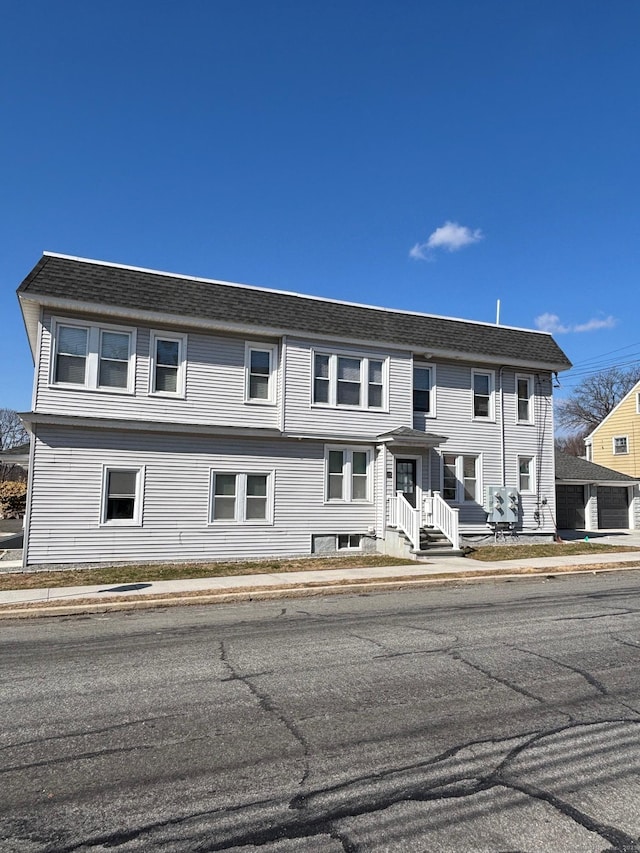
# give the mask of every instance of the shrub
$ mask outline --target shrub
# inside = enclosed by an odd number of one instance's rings
[[[26,507],[26,498],[27,486],[25,482],[10,481],[0,482],[0,517],[9,518],[18,518],[24,515]]]

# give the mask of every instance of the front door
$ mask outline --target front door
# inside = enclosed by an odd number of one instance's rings
[[[396,491],[401,491],[406,499],[413,508],[417,507],[416,483],[417,477],[417,463],[416,459],[397,458],[396,461]]]

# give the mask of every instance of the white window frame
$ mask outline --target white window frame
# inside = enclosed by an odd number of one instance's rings
[[[267,405],[272,406],[276,404],[277,400],[277,388],[278,344],[262,343],[258,341],[245,341],[245,379],[244,402],[253,405]],[[250,381],[251,355],[252,351],[269,352],[268,396],[266,399],[260,398],[254,398],[250,396]]]
[[[481,504],[482,502],[481,497],[483,493],[482,474],[483,467],[482,462],[482,454],[474,453],[462,453],[453,451],[440,453],[440,473],[441,495],[443,499],[449,503],[459,505],[468,505],[476,503]],[[444,476],[445,456],[454,456],[456,460],[455,464],[456,484],[456,495],[454,499],[444,497]],[[465,495],[464,462],[465,458],[471,458],[475,460],[475,472],[476,492],[475,499],[471,500],[466,500]]]
[[[533,455],[528,455],[524,454],[517,457],[517,480],[519,492],[523,494],[536,494],[536,457]],[[525,489],[522,486],[522,476],[520,469],[521,463],[526,460],[528,461],[528,474],[524,475],[529,477],[529,487]]]
[[[629,455],[629,446],[628,435],[617,435],[612,437],[612,453],[614,456],[625,455]],[[624,440],[625,450],[616,450],[616,441],[621,441],[619,440]]]
[[[215,467],[209,469],[209,491],[208,526],[274,526],[274,514],[275,470],[227,470]],[[234,519],[213,519],[215,496],[214,492],[216,475],[236,476],[236,487],[234,513]],[[250,476],[266,477],[266,519],[247,519],[246,515],[247,501],[247,479]]]
[[[121,394],[131,395],[135,393],[136,349],[137,330],[135,328],[102,323],[98,324],[83,322],[77,319],[53,318],[51,336],[51,354],[48,385],[52,388],[97,391],[102,393]],[[56,381],[56,370],[58,350],[58,331],[59,327],[72,327],[87,330],[87,350],[85,368],[85,378],[83,384]],[[100,351],[102,332],[111,332],[128,335],[129,341],[127,383],[127,387],[99,386]]]
[[[534,424],[534,398],[533,391],[534,387],[533,376],[525,374],[516,374],[515,379],[515,415],[516,423],[521,424]],[[528,391],[527,396],[527,401],[528,405],[527,409],[528,417],[525,419],[520,418],[519,407],[520,399],[518,386],[520,382],[526,382]]]
[[[373,455],[372,448],[368,446],[338,445],[325,445],[324,486],[324,502],[328,504],[364,504],[373,503]],[[333,451],[343,453],[343,468],[342,473],[343,481],[342,498],[331,498],[329,486],[329,454]],[[365,453],[367,457],[366,466],[366,498],[353,498],[353,456],[354,452]]]
[[[184,399],[186,393],[186,365],[188,340],[186,334],[178,334],[154,330],[150,332],[149,368],[149,395],[154,396]],[[178,343],[179,349],[175,392],[165,391],[156,389],[156,373],[157,341],[166,341]]]
[[[473,420],[483,422],[495,422],[495,371],[492,370],[478,369],[473,368],[471,372],[471,414]],[[475,376],[489,376],[489,392],[488,415],[475,415],[475,400],[476,396],[475,385]]]
[[[636,392],[636,413],[640,415],[640,392]]]
[[[428,365],[423,363],[414,361],[412,372],[412,406],[414,414],[428,418],[436,418],[436,366],[431,364]],[[429,412],[422,411],[415,408],[414,403],[414,395],[416,390],[414,386],[415,372],[416,369],[429,371],[430,377],[429,406]]]
[[[310,391],[311,407],[348,409],[355,410],[366,410],[374,412],[388,412],[388,378],[389,372],[387,356],[377,355],[365,355],[356,352],[329,350],[314,347],[311,351],[311,372]],[[354,359],[360,361],[360,403],[356,405],[337,402],[338,376],[338,358]],[[315,401],[315,371],[316,355],[326,356],[329,360],[328,393],[328,402]],[[379,362],[382,366],[382,400],[380,406],[369,405],[369,362]]]
[[[104,464],[102,467],[100,521],[100,527],[143,527],[143,507],[145,472],[145,466],[117,464]],[[132,519],[107,519],[108,503],[108,490],[109,472],[136,472],[136,483],[134,501],[134,513]]]

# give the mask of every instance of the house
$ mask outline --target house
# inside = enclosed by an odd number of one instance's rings
[[[591,531],[606,529],[640,529],[640,498],[639,479],[571,455],[555,451],[557,525],[559,529],[581,529]]]
[[[32,436],[32,459],[25,531],[24,565],[97,561],[238,558],[375,551],[390,554],[414,552],[441,535],[453,546],[490,537],[484,501],[491,495],[491,512],[508,492],[510,524],[528,535],[550,539],[554,532],[555,502],[551,375],[571,364],[548,333],[363,305],[46,253],[20,285],[18,294],[35,363],[33,410],[21,415]]]
[[[26,478],[26,473],[28,469],[30,444],[28,442],[4,450],[0,450],[0,480],[17,480],[24,481]]]
[[[640,382],[638,382],[620,402],[585,439],[587,460],[613,469],[636,478],[640,478]]]

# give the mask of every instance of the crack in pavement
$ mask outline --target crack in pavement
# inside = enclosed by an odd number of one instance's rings
[[[220,641],[220,659],[233,677],[227,680],[237,680],[243,683],[258,702],[260,708],[266,712],[274,715],[285,727],[301,746],[303,751],[303,773],[299,783],[302,786],[308,777],[310,770],[309,758],[310,752],[307,740],[296,724],[285,715],[266,692],[259,690],[251,681],[252,676],[240,673],[235,667],[229,658],[225,641]]]
[[[494,674],[479,665],[472,662],[463,657],[461,653],[454,650],[447,653],[455,660],[461,662],[490,679],[499,683],[517,693],[525,697],[533,700],[544,705],[545,700],[531,693],[525,689],[519,687],[508,680]]]

